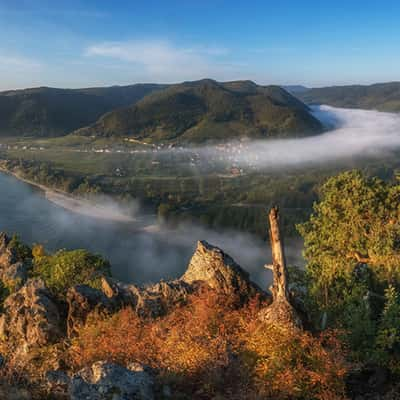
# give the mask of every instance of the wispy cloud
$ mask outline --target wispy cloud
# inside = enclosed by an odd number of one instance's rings
[[[248,51],[249,53],[258,54],[262,54],[291,53],[297,50],[295,47],[283,46],[266,46],[268,47],[263,47],[249,48]]]
[[[229,50],[223,47],[209,46],[203,46],[181,47],[175,45],[168,41],[160,40],[141,40],[139,41],[113,42],[105,42],[89,46],[85,51],[85,55],[89,57],[99,57],[112,59],[135,65],[138,71],[146,74],[153,79],[160,79],[166,81],[171,81],[189,79],[195,79],[207,76],[222,77],[234,76],[235,65],[225,59],[229,54]]]
[[[28,70],[37,69],[41,67],[41,63],[37,61],[23,56],[6,54],[0,52],[0,67],[7,68],[15,68],[19,70],[21,69]]]
[[[52,17],[69,17],[92,18],[104,18],[110,16],[107,12],[96,10],[85,9],[57,8],[44,8],[38,7],[35,3],[35,7],[30,9],[24,8],[8,8],[0,9],[0,15],[7,16],[17,16],[21,15],[28,16],[36,16],[36,15]]]

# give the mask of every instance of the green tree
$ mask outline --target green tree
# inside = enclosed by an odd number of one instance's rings
[[[395,287],[391,285],[385,291],[385,305],[380,322],[376,339],[376,356],[379,363],[386,365],[394,372],[400,373],[400,301],[398,292]]]
[[[85,250],[75,250],[71,251],[61,250],[52,255],[44,255],[39,251],[34,260],[33,275],[40,277],[44,280],[47,286],[55,293],[63,297],[69,288],[78,284],[87,284],[94,287],[99,287],[101,275],[110,275],[110,264],[100,256],[92,254]]]
[[[320,191],[320,202],[314,205],[314,211],[308,222],[297,227],[304,239],[305,248],[304,255],[307,261],[307,271],[312,279],[312,294],[320,306],[325,309],[336,306],[343,286],[352,282],[358,265],[367,264],[372,273],[372,278],[375,282],[374,290],[380,285],[387,286],[387,282],[392,283],[399,282],[400,274],[400,185],[390,185],[376,178],[365,178],[359,171],[352,171],[343,173],[328,180],[322,187]]]
[[[314,211],[309,221],[297,227],[304,239],[306,264],[308,304],[316,322],[327,319],[330,326],[343,328],[354,355],[360,359],[371,359],[375,356],[387,366],[393,362],[394,348],[398,349],[400,342],[400,308],[395,289],[400,283],[400,184],[388,184],[378,178],[367,178],[357,171],[349,171],[329,179],[320,189],[320,202],[314,205]]]

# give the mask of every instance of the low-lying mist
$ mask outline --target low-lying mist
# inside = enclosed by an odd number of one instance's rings
[[[137,216],[134,221],[128,220],[124,222],[94,218],[60,207],[46,199],[42,192],[8,175],[0,174],[0,189],[4,195],[0,197],[0,230],[11,233],[18,233],[23,241],[30,244],[41,243],[50,251],[65,248],[69,249],[84,248],[101,255],[110,260],[114,276],[126,282],[144,284],[161,280],[177,278],[184,272],[198,240],[205,240],[220,247],[229,254],[244,268],[251,274],[251,278],[265,288],[270,283],[270,273],[262,267],[270,261],[270,250],[267,244],[257,237],[243,233],[228,231],[219,232],[191,224],[183,224],[172,230],[163,225],[158,224],[154,217]],[[288,257],[291,262],[301,263],[301,246],[299,242],[290,243]],[[111,200],[107,207],[113,207]]]
[[[158,224],[155,217],[141,215],[135,203],[127,207],[122,207],[109,198],[91,199],[90,203],[81,203],[68,197],[58,196],[51,192],[46,193],[47,197],[58,205],[48,201],[42,193],[10,176],[0,174],[0,229],[10,233],[17,232],[26,243],[43,243],[48,250],[83,248],[102,255],[111,261],[114,275],[123,281],[141,284],[178,277],[184,272],[198,241],[204,239],[220,247],[229,254],[244,268],[250,272],[252,279],[264,287],[268,285],[271,276],[262,266],[270,261],[270,248],[261,239],[247,234],[231,231],[214,231],[198,225],[184,224],[173,230]],[[341,109],[323,106],[313,108],[314,115],[333,129],[321,135],[300,139],[243,142],[227,150],[218,146],[191,149],[206,158],[213,157],[228,165],[236,164],[244,168],[249,167],[262,170],[287,166],[299,167],[304,165],[361,156],[381,156],[400,146],[400,115],[372,111]],[[289,263],[302,264],[300,241],[286,242]]]
[[[283,167],[299,167],[338,160],[361,157],[380,157],[400,147],[400,115],[375,111],[354,109],[344,109],[327,106],[312,106],[312,114],[322,122],[328,130],[320,135],[297,139],[263,140],[239,142],[224,146],[213,146],[201,147],[194,150],[202,157],[220,161],[230,165],[234,164],[239,167],[258,169],[275,169]]]
[[[51,190],[46,190],[45,193],[46,198],[52,202],[63,208],[74,212],[75,213],[103,220],[108,220],[118,222],[133,222],[138,214],[139,212],[139,205],[133,201],[128,204],[119,203],[111,198],[110,196],[102,195],[93,195],[83,199],[78,199],[60,192]]]

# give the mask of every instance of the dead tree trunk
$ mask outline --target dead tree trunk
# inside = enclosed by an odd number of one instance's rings
[[[273,299],[272,304],[260,311],[260,316],[265,322],[289,325],[298,327],[302,327],[302,323],[300,318],[290,301],[290,294],[288,288],[288,275],[284,251],[283,241],[279,225],[279,214],[278,207],[274,207],[269,211],[270,238],[270,242],[272,254],[272,265],[266,265],[265,267],[273,271],[273,282],[270,289],[272,293]]]
[[[270,211],[269,216],[270,232],[270,242],[272,254],[272,265],[265,266],[273,271],[273,284],[271,289],[274,302],[280,298],[288,300],[289,296],[287,278],[287,270],[283,244],[279,224],[279,213],[277,207],[273,207]]]

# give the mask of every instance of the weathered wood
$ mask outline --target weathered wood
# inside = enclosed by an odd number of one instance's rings
[[[272,260],[273,282],[272,289],[273,299],[276,300],[279,298],[289,299],[289,296],[287,278],[287,272],[284,248],[279,225],[279,213],[277,207],[273,207],[269,212],[270,236],[270,242],[272,254]]]
[[[289,326],[298,328],[302,328],[302,321],[299,315],[291,303],[290,299],[290,295],[288,287],[288,275],[284,251],[283,241],[279,225],[279,212],[277,207],[273,207],[269,212],[270,238],[270,242],[272,254],[272,265],[265,265],[265,268],[272,270],[273,276],[273,283],[271,289],[273,300],[272,304],[262,309],[259,314],[260,319],[268,323]]]

